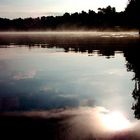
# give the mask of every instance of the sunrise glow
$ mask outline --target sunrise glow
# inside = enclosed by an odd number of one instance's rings
[[[102,121],[103,125],[107,130],[112,131],[120,131],[125,130],[131,127],[131,125],[128,119],[120,112],[112,112],[107,114],[106,114],[102,116]]]

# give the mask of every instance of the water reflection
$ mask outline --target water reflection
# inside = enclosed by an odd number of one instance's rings
[[[135,85],[134,89],[132,93],[133,98],[135,99],[135,103],[134,103],[132,108],[134,111],[135,117],[139,119],[140,119],[140,68],[139,61],[140,57],[139,53],[139,49],[135,49],[130,51],[132,52],[130,53],[126,51],[124,54],[126,58],[127,62],[127,70],[129,71],[133,71],[134,73],[134,75],[133,80],[135,81]]]
[[[43,110],[57,108],[85,106],[91,106],[93,107],[97,105],[103,106],[112,110],[121,110],[131,118],[133,118],[131,107],[135,112],[135,117],[139,118],[139,70],[139,66],[138,62],[139,58],[139,51],[140,39],[135,35],[126,35],[126,34],[114,36],[108,36],[104,34],[100,36],[86,35],[64,35],[56,34],[47,35],[42,34],[38,35],[34,34],[10,35],[4,34],[6,35],[0,35],[1,52],[0,61],[1,66],[0,67],[1,72],[0,77],[0,111],[25,110]],[[135,77],[133,77],[133,73],[129,73],[125,70],[131,71],[135,73]],[[132,108],[133,98],[136,100]],[[134,92],[132,91],[135,86]]]
[[[52,140],[78,140],[76,139],[83,140],[96,140],[94,139],[103,140],[118,140],[125,139],[129,140],[133,139],[137,140],[140,138],[139,131],[139,123],[136,124],[138,125],[134,125],[135,123],[129,121],[124,115],[119,112],[111,112],[105,108],[103,107],[93,107],[95,108],[87,107],[80,107],[75,109],[76,108],[70,109],[71,108],[64,109],[60,109],[48,111],[41,111],[19,112],[2,113],[0,117],[0,121],[2,129],[2,132],[11,132],[12,136],[14,136],[14,138],[18,138],[17,134],[14,132],[17,132],[22,135],[26,138],[29,134],[34,138],[38,137],[42,139],[43,138],[49,139]],[[14,128],[13,130],[13,126],[14,124]],[[5,137],[7,136],[6,134]]]

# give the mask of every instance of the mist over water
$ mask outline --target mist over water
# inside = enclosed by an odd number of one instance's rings
[[[136,107],[139,102],[139,97],[134,91],[138,90],[136,86],[139,73],[139,67],[138,63],[139,57],[139,47],[140,43],[138,33],[136,32],[83,32],[78,32],[10,32],[1,32],[0,35],[0,110],[0,117],[1,127],[5,127],[7,131],[11,131],[11,125],[13,122],[18,129],[19,125],[24,130],[32,129],[32,132],[35,131],[42,134],[46,134],[46,138],[53,139],[73,140],[104,139],[140,139],[139,133],[139,121],[136,119],[139,113]],[[132,110],[133,106],[136,108]]]
[[[72,31],[67,31],[63,30],[65,31],[45,31],[47,32],[39,31],[34,31],[30,32],[32,31],[26,32],[28,31],[23,32],[25,31],[19,32],[21,31],[17,32],[7,32],[9,31],[4,32],[0,32],[0,35],[8,35],[6,36],[13,35],[34,35],[39,36],[37,35],[46,36],[44,35],[48,36],[47,35],[49,36],[54,35],[52,36],[57,36],[62,37],[60,36],[65,35],[63,36],[64,38],[66,34],[69,37],[73,36],[77,36],[81,37],[79,36],[91,37],[89,36],[96,37],[138,37],[138,32],[136,31],[122,31],[114,32],[109,30],[104,32],[102,31],[94,31],[90,30],[92,31],[88,30],[90,31],[84,30],[86,31],[82,30]]]

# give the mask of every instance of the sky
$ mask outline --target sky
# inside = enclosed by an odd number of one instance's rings
[[[115,9],[119,12],[124,10],[128,2],[128,0],[0,0],[0,17],[11,18],[16,18],[23,17],[21,18],[30,17],[36,17],[52,15],[55,16],[64,14],[66,12],[72,13],[77,12],[81,12],[82,10],[87,11],[90,9],[96,11],[100,7],[102,8],[107,6],[110,5],[117,8]]]

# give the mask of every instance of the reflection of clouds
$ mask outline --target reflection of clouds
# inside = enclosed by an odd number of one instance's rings
[[[32,95],[32,93],[9,94],[5,96],[4,94],[1,98],[0,96],[0,111],[10,111],[15,110],[17,111],[22,110],[20,111],[27,110],[25,111],[34,110],[42,110],[58,108],[73,107],[78,107],[79,105],[79,101],[76,97],[62,96],[60,95],[63,93],[59,92],[59,93],[52,90],[52,91],[43,92],[35,93],[35,91]]]
[[[53,88],[45,86],[42,90],[41,88],[41,91],[46,92],[53,90]]]
[[[58,90],[60,89],[54,88],[51,86],[46,86],[40,89],[42,90],[39,90],[45,94],[50,94],[50,93],[54,95],[55,97],[56,95],[63,98],[69,98],[69,99],[73,98],[73,99],[78,97],[78,95],[76,94],[71,93],[67,92],[67,93],[63,91]]]
[[[14,80],[21,80],[26,79],[30,79],[34,78],[36,74],[36,70],[30,70],[32,71],[24,72],[20,72],[18,73],[14,76],[13,77]]]
[[[112,79],[116,78],[116,79],[120,78],[124,78],[126,75],[128,78],[129,73],[128,72],[127,74],[125,69],[106,69],[108,70],[104,70],[100,71],[100,70],[97,72],[96,73],[84,74],[78,79],[77,78],[74,82],[73,80],[73,83],[85,83],[85,82],[89,84],[101,85],[105,85],[104,81],[109,80],[109,78]]]
[[[74,109],[69,108],[63,109],[55,109],[48,111],[38,111],[24,112],[4,113],[2,114],[5,116],[10,116],[26,117],[31,119],[29,120],[36,118],[34,123],[36,123],[37,119],[37,118],[42,119],[40,124],[39,126],[43,125],[44,127],[45,120],[46,122],[46,128],[42,127],[44,128],[42,129],[47,129],[47,127],[51,128],[50,124],[53,123],[56,125],[51,125],[55,127],[58,126],[58,131],[55,131],[54,135],[58,138],[60,138],[59,140],[92,140],[96,139],[101,140],[101,139],[108,140],[118,139],[117,140],[121,139],[125,139],[129,140],[129,138],[132,139],[138,139],[140,138],[139,131],[140,130],[139,125],[139,121],[135,122],[131,122],[126,118],[133,126],[133,127],[127,129],[120,132],[116,131],[116,132],[109,131],[104,125],[101,119],[110,113],[110,111],[103,107],[93,107],[95,108],[87,107],[80,107],[78,108],[72,108]],[[33,126],[36,124],[32,124]],[[120,119],[116,120],[119,121],[119,120]],[[54,122],[51,121],[54,120]],[[49,124],[47,124],[48,121]]]
[[[129,73],[126,73],[125,69],[111,69],[106,71],[105,70],[105,74],[112,75],[121,76],[123,76]]]
[[[72,95],[68,94],[60,94],[59,97],[70,98],[68,99],[74,98],[72,99],[79,97],[77,95],[71,94]]]
[[[95,101],[92,99],[85,99],[81,101],[80,104],[82,106],[86,106],[93,107],[95,105]]]

